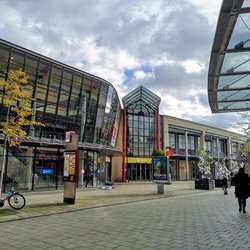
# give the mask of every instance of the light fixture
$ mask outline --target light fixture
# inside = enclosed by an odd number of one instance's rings
[[[234,46],[234,49],[239,50],[244,48],[245,43],[249,42],[250,40],[250,39],[245,40],[247,41],[242,41],[238,43]]]
[[[227,73],[234,73],[234,67],[232,67],[225,72]]]
[[[236,71],[234,70],[240,67],[250,61],[250,59],[248,59],[243,62],[234,67],[229,68],[226,72],[227,73],[233,73]]]
[[[244,47],[244,42],[242,41],[238,43],[234,46],[234,49],[238,49],[237,50],[245,48]]]

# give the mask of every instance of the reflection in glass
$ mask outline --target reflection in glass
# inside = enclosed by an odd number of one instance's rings
[[[78,70],[74,70],[66,65],[63,66],[54,61],[27,51],[23,49],[13,48],[11,55],[9,55],[10,47],[0,44],[0,78],[5,80],[7,72],[9,59],[10,60],[9,69],[17,69],[21,67],[28,73],[30,81],[30,85],[34,90],[33,112],[36,120],[45,123],[47,126],[33,129],[32,135],[46,138],[64,140],[64,135],[66,130],[74,130],[79,136],[81,142],[101,143],[105,145],[115,146],[121,108],[116,90],[107,82]],[[5,110],[2,110],[2,118],[4,115]]]

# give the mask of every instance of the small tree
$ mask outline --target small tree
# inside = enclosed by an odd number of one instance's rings
[[[152,156],[165,156],[165,154],[164,150],[162,150],[154,149],[152,153]]]
[[[219,179],[223,179],[224,177],[228,177],[230,173],[230,172],[227,168],[226,166],[225,159],[219,159],[219,160],[215,162],[215,165],[217,169],[218,170],[217,175]]]
[[[239,170],[239,166],[237,161],[236,160],[232,160],[231,165],[231,173],[232,177],[236,174],[237,174]]]
[[[199,153],[198,158],[199,156],[199,161],[198,163],[200,179],[206,179],[210,180],[212,178],[211,169],[211,164],[213,163],[213,159],[209,154],[207,150],[200,150]]]
[[[3,162],[1,175],[0,186],[0,194],[5,169],[6,159],[6,148],[7,142],[10,147],[14,146],[18,146],[20,143],[20,138],[27,138],[27,132],[24,128],[32,125],[39,126],[45,126],[40,122],[32,121],[28,118],[32,115],[32,110],[31,106],[32,100],[32,94],[33,90],[31,85],[29,85],[28,78],[27,74],[20,69],[15,71],[11,71],[8,76],[8,81],[0,80],[0,86],[2,86],[3,92],[1,101],[2,105],[6,107],[7,111],[6,120],[0,122],[0,130],[4,135],[4,143]]]

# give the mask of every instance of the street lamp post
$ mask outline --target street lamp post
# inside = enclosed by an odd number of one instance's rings
[[[7,167],[6,169],[7,160],[6,162],[7,158],[7,148],[8,136],[5,132],[4,137],[4,141],[3,154],[3,158],[1,174],[0,183],[0,194],[2,194],[2,189],[4,175],[6,174]],[[11,106],[8,106],[6,121],[8,124],[10,111],[11,110]]]
[[[170,170],[170,166],[169,161],[170,156],[172,156],[172,148],[170,147],[166,147],[166,151],[167,165],[167,183],[170,184],[171,184]]]

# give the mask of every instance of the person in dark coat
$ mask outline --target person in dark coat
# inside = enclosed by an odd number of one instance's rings
[[[235,195],[238,200],[239,207],[239,211],[241,212],[243,208],[243,213],[246,213],[246,209],[245,211],[246,205],[246,200],[249,196],[249,187],[250,179],[248,175],[248,174],[245,173],[244,168],[240,168],[237,174],[236,173],[234,177],[235,185]]]

